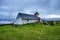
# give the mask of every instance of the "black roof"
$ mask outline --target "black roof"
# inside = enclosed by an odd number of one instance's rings
[[[39,14],[37,11],[34,15]]]
[[[17,19],[18,18],[22,17],[20,18],[25,19],[34,19],[32,20],[37,19],[41,19],[37,17],[38,16],[28,14],[22,13],[18,13]]]

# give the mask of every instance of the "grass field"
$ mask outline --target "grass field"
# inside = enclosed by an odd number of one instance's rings
[[[33,24],[35,25],[32,24],[24,25],[17,27],[12,27],[12,25],[10,25],[0,26],[0,40],[60,40],[60,25],[51,26],[49,25],[44,25],[37,23]]]

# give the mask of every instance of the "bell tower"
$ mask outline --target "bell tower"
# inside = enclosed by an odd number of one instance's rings
[[[34,14],[35,16],[40,18],[40,14],[37,12]]]

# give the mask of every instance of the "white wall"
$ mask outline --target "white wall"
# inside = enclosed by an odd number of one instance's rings
[[[32,20],[26,21],[28,20],[22,20],[22,23],[25,24],[30,23],[34,23],[38,21],[39,20]]]
[[[22,22],[22,18],[18,18],[17,20],[16,18],[16,24],[20,24],[18,25],[23,24]]]
[[[17,18],[15,24],[22,25],[22,24],[33,23],[37,22],[39,20],[28,20],[27,22],[27,19],[18,18],[18,20]]]

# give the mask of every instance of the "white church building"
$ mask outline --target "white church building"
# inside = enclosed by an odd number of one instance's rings
[[[30,23],[34,23],[40,21],[40,16],[38,12],[37,12],[33,15],[22,13],[18,13],[15,23],[16,24],[20,25]]]

